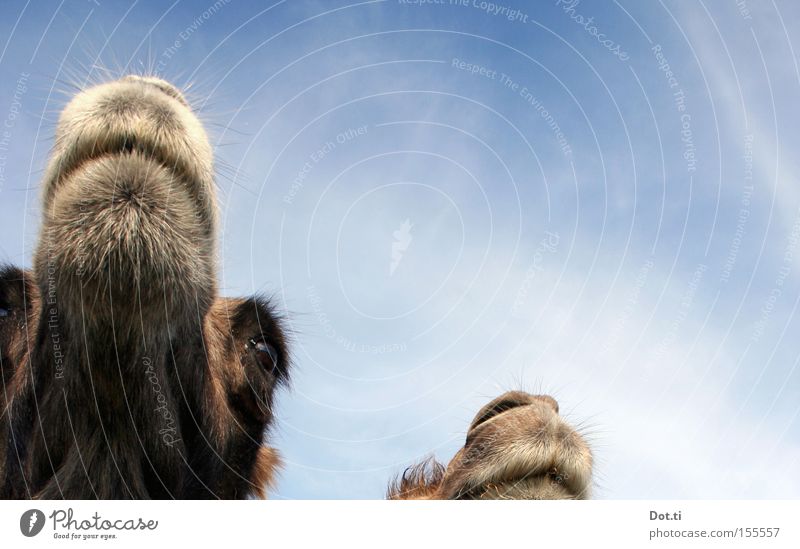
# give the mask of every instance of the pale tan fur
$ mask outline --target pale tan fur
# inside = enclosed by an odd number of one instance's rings
[[[592,455],[586,440],[560,417],[557,403],[550,396],[532,395],[519,391],[513,391],[496,398],[480,410],[470,426],[465,443],[443,471],[430,461],[407,471],[405,475],[391,486],[388,494],[391,499],[584,499],[589,498],[592,473]]]
[[[207,310],[216,292],[215,266],[216,210],[211,149],[202,126],[177,90],[161,80],[131,76],[86,90],[76,96],[61,113],[55,143],[42,185],[43,222],[34,262],[40,276],[50,268],[57,271],[61,307],[88,312],[87,319],[106,321],[115,308],[121,313],[142,313],[131,294],[139,290],[142,302],[162,302],[173,318]],[[119,156],[126,147],[132,154]],[[137,288],[129,287],[131,281],[137,281]]]

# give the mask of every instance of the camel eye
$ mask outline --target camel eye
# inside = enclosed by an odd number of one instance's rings
[[[255,353],[256,357],[261,365],[266,369],[271,372],[277,368],[278,364],[278,353],[274,347],[262,339],[251,338],[249,341],[249,346]]]

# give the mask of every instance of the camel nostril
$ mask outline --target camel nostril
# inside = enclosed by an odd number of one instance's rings
[[[548,395],[537,395],[533,396],[533,400],[541,402],[551,407],[556,414],[560,413],[559,412],[559,406],[557,401],[552,397]]]
[[[520,398],[520,393],[510,392],[494,400],[482,408],[478,413],[470,426],[470,431],[474,429],[478,426],[499,415],[511,409],[530,404],[529,400],[525,398]]]
[[[555,414],[559,414],[559,407],[557,401],[552,397],[548,395],[532,395],[522,391],[510,391],[493,400],[482,408],[475,417],[472,422],[469,429],[471,431],[480,425],[509,410],[516,408],[540,403],[551,409]]]

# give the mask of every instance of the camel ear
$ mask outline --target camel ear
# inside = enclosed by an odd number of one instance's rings
[[[29,314],[32,309],[35,290],[30,273],[15,267],[0,265],[0,411],[5,409],[8,387],[19,364],[14,358],[15,354],[13,350],[18,346],[25,333],[25,327]]]
[[[5,318],[29,311],[32,306],[33,293],[32,278],[30,273],[14,266],[0,266],[0,323]]]

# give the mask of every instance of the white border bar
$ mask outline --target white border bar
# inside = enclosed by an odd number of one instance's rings
[[[800,501],[599,501],[577,502],[551,501],[430,502],[343,501],[116,502],[1,501],[0,506],[0,539],[3,547],[104,547],[183,546],[240,548],[253,543],[257,548],[280,547],[414,548],[423,547],[567,547],[607,545],[614,547],[696,547],[745,548],[749,547],[800,548]],[[42,511],[46,521],[40,533],[30,538],[21,533],[21,516],[33,508]],[[128,526],[145,524],[142,530],[117,530]],[[97,535],[96,539],[83,539],[84,534]],[[73,522],[66,524],[70,508]],[[115,536],[111,539],[102,539],[103,534]],[[662,534],[651,539],[656,530]],[[652,513],[662,516],[651,520]]]

